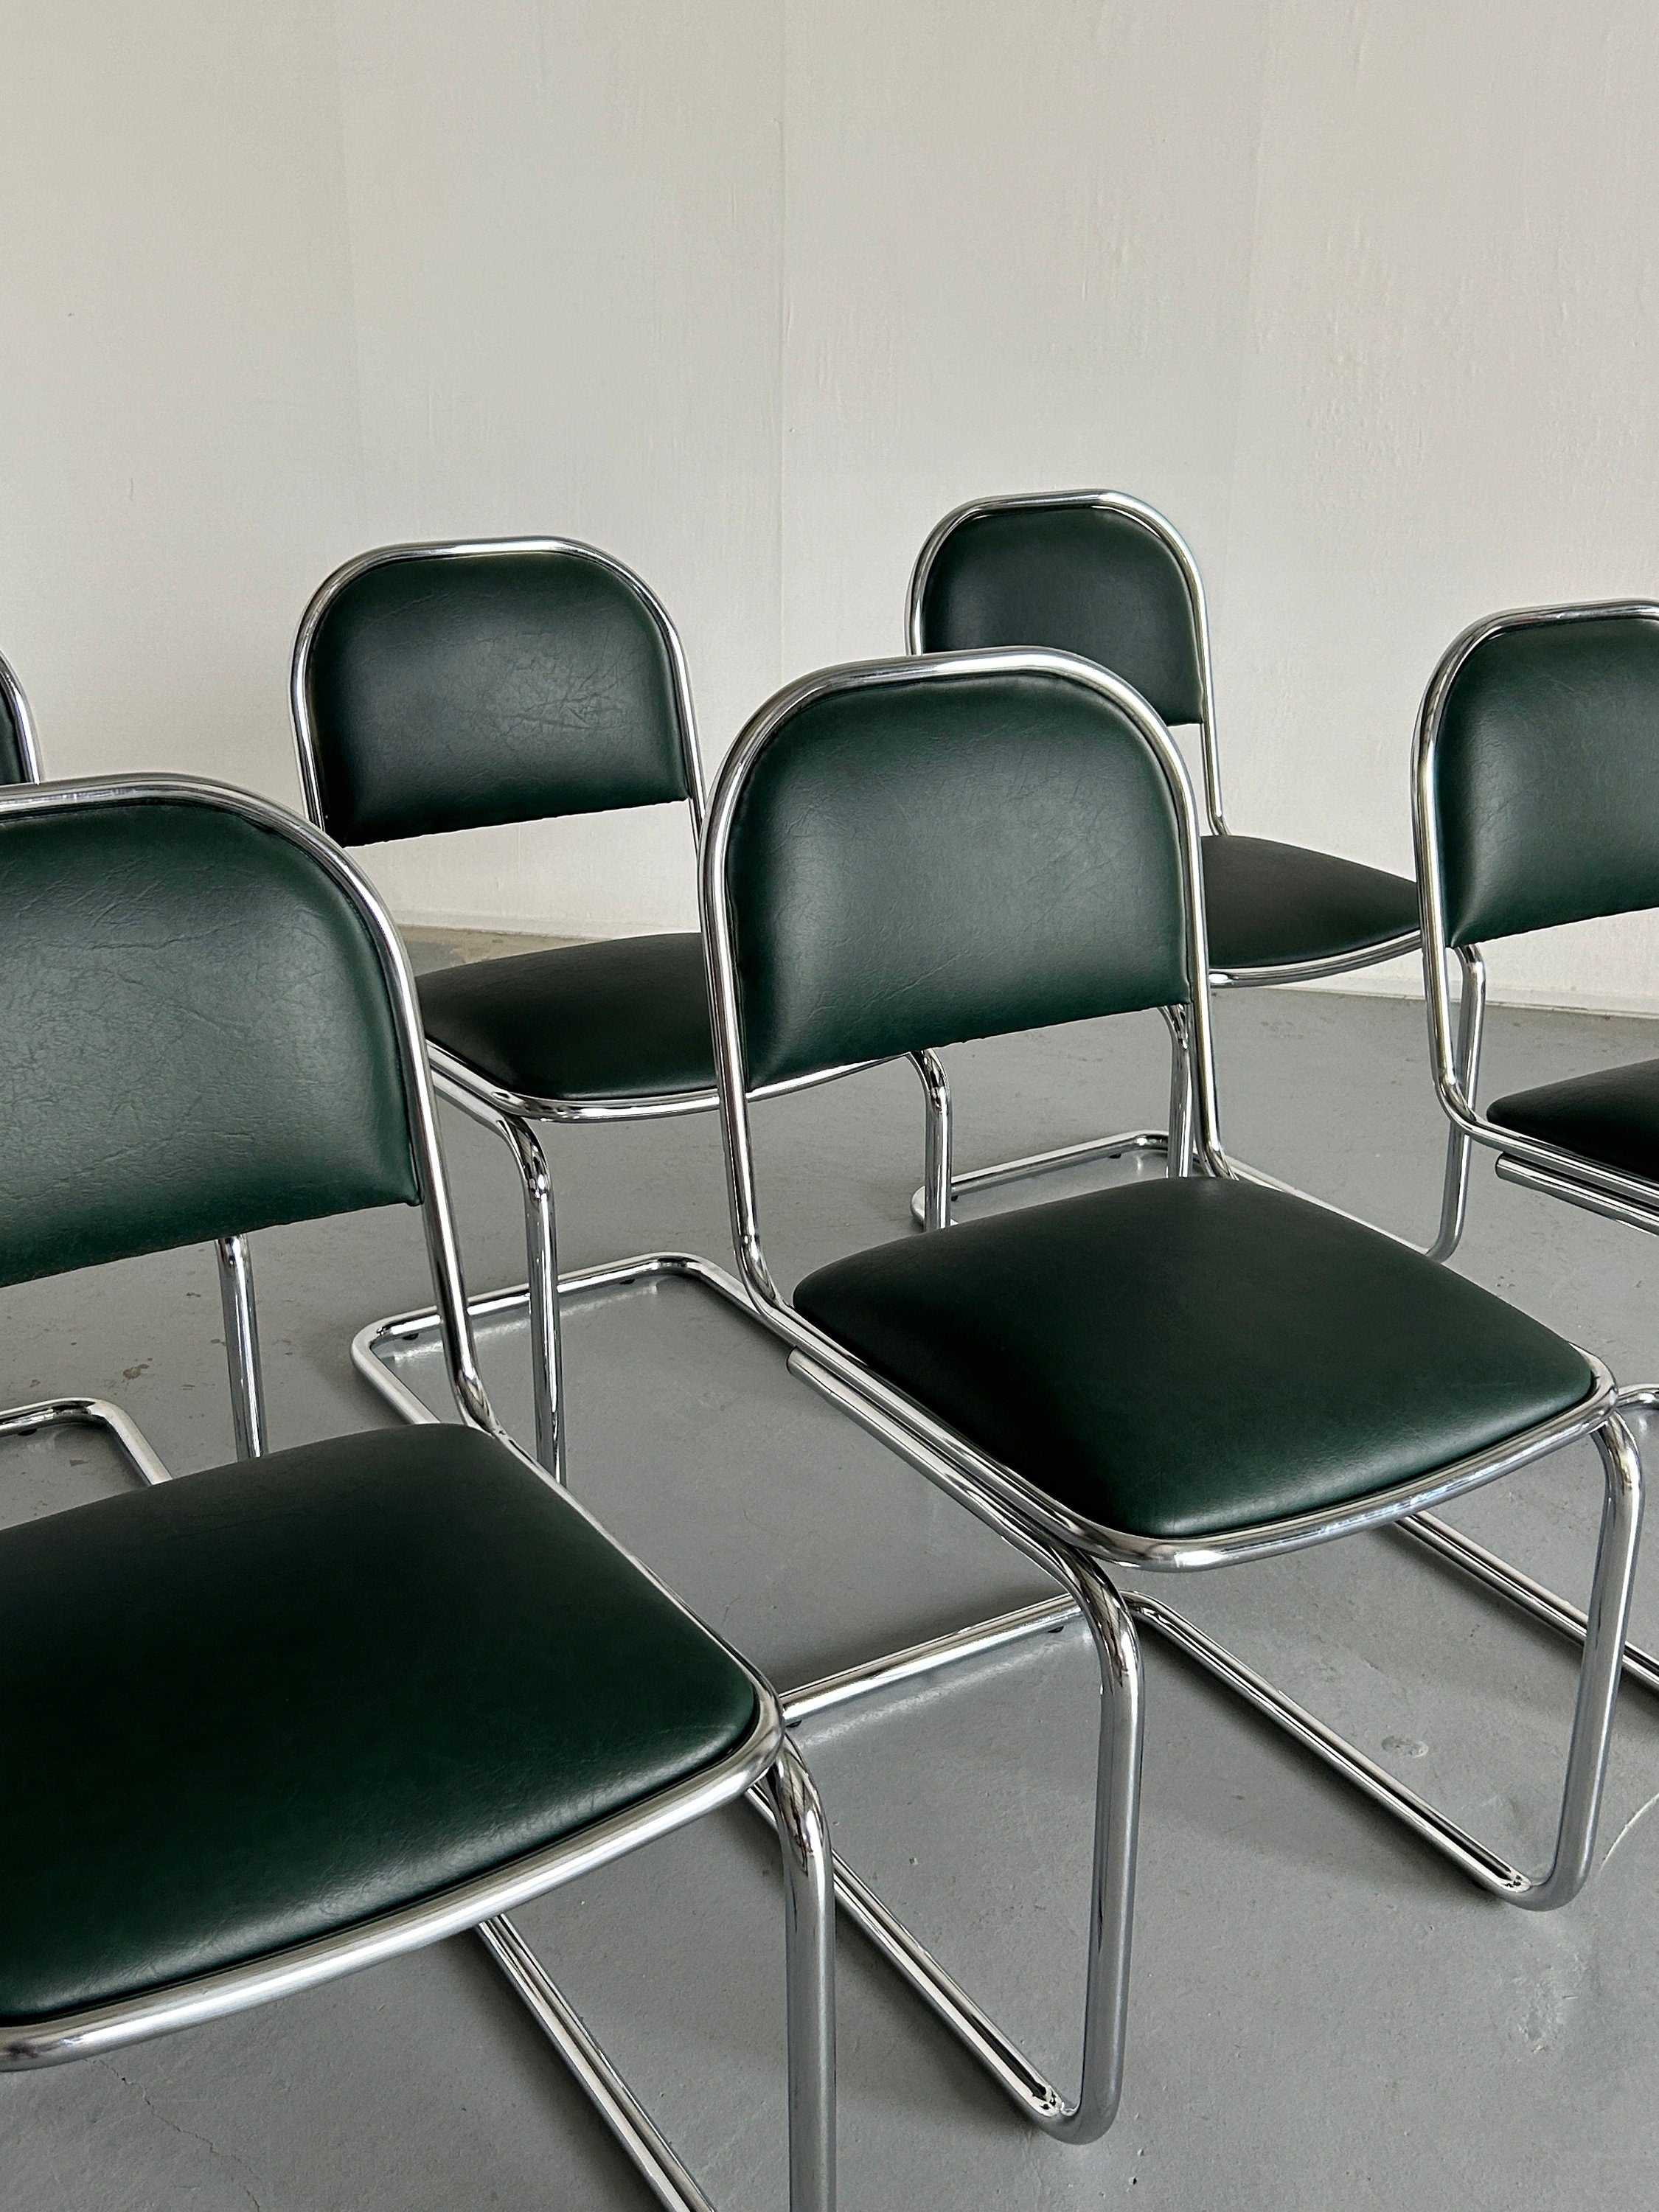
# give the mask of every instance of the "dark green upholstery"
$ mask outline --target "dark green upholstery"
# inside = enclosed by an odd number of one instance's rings
[[[1075,653],[1113,671],[1143,695],[1168,724],[1198,723],[1203,703],[1197,635],[1186,580],[1172,552],[1147,526],[1129,516],[1092,507],[1033,504],[975,515],[956,527],[939,550],[925,580],[921,605],[921,649],[928,653],[1000,646],[1038,646]]]
[[[208,804],[110,803],[0,821],[0,1282],[12,1283],[131,1255],[353,1209],[417,1199],[398,1047],[377,951],[359,915],[315,862],[287,839]]]
[[[1390,1239],[1311,1203],[1243,1182],[1188,1179],[1136,1184],[939,1231],[841,1260],[806,1278],[794,1293],[799,1310],[962,1434],[1090,1522],[1147,1538],[1182,1539],[1342,1504],[1431,1472],[1575,1405],[1594,1388],[1590,1369],[1577,1350],[1520,1312]]]
[[[340,589],[325,612],[312,647],[307,687],[323,793],[324,827],[344,844],[682,799],[686,796],[669,650],[639,589],[608,566],[574,550],[441,556],[416,551],[371,565]]]
[[[1634,617],[1599,617],[1528,625],[1501,631],[1474,647],[1456,675],[1446,700],[1433,763],[1448,942],[1455,946],[1659,904],[1659,623]]]
[[[1178,818],[1157,758],[1127,717],[1085,683],[1058,675],[1000,673],[918,681],[910,676],[829,694],[796,710],[754,763],[734,818],[726,876],[748,1080],[758,1085],[828,1066],[1188,998]]]
[[[550,1843],[711,1764],[741,1740],[754,1719],[754,1692],[740,1668],[575,1510],[492,1440],[450,1426],[397,1428],[283,1452],[54,1515],[0,1534],[0,1759],[8,1808],[0,1863],[0,2017],[46,2015],[252,1958],[409,1903]]]
[[[1174,555],[1148,527],[1131,517],[1095,507],[1030,504],[974,516],[951,532],[927,573],[921,604],[924,651],[1006,646],[1041,647],[1077,653],[1127,680],[1171,726],[1200,720],[1202,696],[1197,633],[1185,579]],[[1418,927],[1417,896],[1413,883],[1336,857],[1264,840],[1230,837],[1205,840],[1205,879],[1210,960],[1222,970],[1293,964],[1364,951]]]
[[[1489,1108],[1487,1118],[1498,1125],[1539,1139],[1595,1162],[1640,1176],[1659,1180],[1659,1060],[1599,1072],[1505,1097]]]
[[[1414,882],[1319,851],[1231,834],[1204,838],[1202,848],[1208,949],[1212,965],[1221,972],[1294,964],[1365,951],[1419,928],[1418,894]]]
[[[423,1018],[428,1037],[497,1085],[523,1095],[584,1103],[713,1089],[714,1079],[704,959],[700,935],[690,933],[622,939],[465,964],[432,973],[419,981]]]
[[[4,684],[0,681],[0,785],[18,783],[27,781],[22,754],[21,736],[12,714]]]

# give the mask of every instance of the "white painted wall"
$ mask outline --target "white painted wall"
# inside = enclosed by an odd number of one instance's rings
[[[368,508],[378,538],[551,532],[594,541],[639,568],[665,600],[684,637],[706,742],[717,751],[779,681],[780,19],[770,0],[340,0],[342,74]],[[421,840],[377,864],[400,909],[412,916],[514,923],[588,936],[695,923],[694,859],[684,808]]]
[[[1659,95],[1659,13],[1648,0],[1520,1],[1274,0],[1254,184],[1255,223],[1218,643],[1234,823],[1409,868],[1405,763],[1414,710],[1436,657],[1468,621],[1498,607],[1659,591],[1658,210],[1652,191],[1651,120]],[[1493,988],[1503,995],[1659,1009],[1659,920],[1629,918],[1492,950]]]
[[[0,296],[0,636],[33,693],[52,768],[181,765],[294,796],[283,685],[289,639],[309,587],[347,553],[394,538],[547,530],[591,537],[642,568],[684,629],[711,756],[786,673],[894,647],[909,559],[936,514],[973,492],[1101,481],[1165,506],[1195,544],[1212,588],[1230,811],[1237,826],[1407,866],[1406,767],[1414,705],[1439,650],[1469,617],[1498,605],[1659,587],[1654,200],[1646,122],[1659,100],[1659,10],[1633,0],[1054,0],[1024,11],[990,0],[180,0],[134,15],[105,0],[5,0],[8,116]],[[688,921],[691,877],[679,821],[658,816],[474,834],[376,854],[374,866],[408,917],[602,933]],[[1632,918],[1496,952],[1495,979],[1508,994],[1659,1008],[1659,925]]]
[[[0,640],[35,703],[48,772],[75,775],[130,767],[172,767],[242,781],[291,799],[297,790],[283,746],[283,641],[313,581],[366,528],[333,10],[326,0],[209,0],[132,9],[109,0],[3,0],[0,23],[4,123],[0,142]]]

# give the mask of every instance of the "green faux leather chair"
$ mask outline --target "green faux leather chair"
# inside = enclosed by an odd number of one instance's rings
[[[0,1062],[0,1282],[11,1283],[210,1239],[221,1249],[239,1462],[175,1480],[127,1423],[137,1490],[0,1532],[0,1759],[8,1812],[0,1907],[0,2067],[51,2064],[241,2009],[472,1927],[664,2203],[702,2212],[705,2199],[507,1916],[516,1905],[756,1790],[782,1837],[787,1942],[792,2206],[821,2211],[833,2197],[833,1964],[827,1844],[817,1799],[769,1686],[618,1547],[501,1430],[480,1382],[412,982],[400,941],[371,890],[326,838],[268,803],[213,785],[147,778],[0,793],[0,1020],[31,1046]],[[406,1426],[268,1451],[246,1240],[254,1229],[392,1204],[421,1210],[459,1423]],[[82,1417],[76,1401],[52,1401],[3,1417],[13,1434]],[[111,1701],[112,1666],[139,1693]]]
[[[1341,976],[1418,949],[1417,889],[1410,880],[1313,849],[1233,833],[1224,819],[1206,609],[1201,580],[1191,551],[1168,519],[1143,501],[1116,491],[1090,490],[981,499],[955,509],[933,531],[915,563],[908,595],[907,641],[913,653],[1021,645],[1077,653],[1109,668],[1140,690],[1168,726],[1198,728],[1207,831],[1201,844],[1212,987],[1244,988]],[[1000,1187],[1092,1159],[1167,1149],[1164,1130],[1123,1132],[953,1177],[952,1195]],[[1430,1255],[1449,1257],[1461,1235],[1468,1146],[1455,1132],[1449,1139],[1441,1223]],[[1474,1081],[1482,1007],[1480,971],[1466,969],[1462,1064]]]
[[[9,661],[0,654],[0,784],[40,781],[40,773],[38,749],[31,713],[21,684]]]
[[[1099,1657],[1102,1709],[1080,2090],[1072,2100],[1043,2077],[849,1869],[836,1869],[841,1904],[1032,2122],[1064,2139],[1090,2140],[1109,2126],[1120,2096],[1133,1890],[1143,1695],[1137,1626],[1162,1634],[1486,1888],[1532,1910],[1565,1904],[1589,1869],[1640,1518],[1641,1470],[1607,1369],[1528,1317],[1411,1249],[1333,1210],[1241,1176],[1223,1151],[1214,1085],[1201,848],[1188,774],[1167,729],[1145,699],[1095,664],[1062,653],[996,650],[830,670],[790,686],[751,720],[720,774],[704,846],[703,887],[736,1248],[750,1295],[807,1381],[1051,1575],[1064,1598],[941,1643],[967,1656],[1082,1610]],[[1404,1519],[1588,1436],[1601,1450],[1606,1496],[1554,1857],[1535,1879],[1501,1859],[1163,1602],[1115,1587],[1112,1575],[1230,1567]],[[823,1065],[1143,1009],[1168,1010],[1191,1066],[1194,1124],[1171,1174],[882,1245],[822,1267],[783,1296],[762,1245],[748,1103],[759,1088]]]
[[[687,806],[694,847],[703,818],[703,781],[684,655],[666,611],[642,580],[605,553],[566,539],[532,538],[380,548],[343,565],[316,592],[298,633],[292,672],[292,704],[306,806],[312,820],[347,847],[434,832],[669,803]],[[528,1285],[477,1302],[477,1316],[528,1312],[538,1457],[562,1477],[559,1308],[565,1298],[672,1274],[726,1298],[749,1318],[749,1302],[728,1273],[695,1254],[654,1252],[558,1278],[551,1176],[535,1124],[635,1121],[714,1111],[717,1106],[702,943],[695,931],[590,943],[459,966],[420,979],[421,1007],[439,1094],[503,1139],[521,1178]],[[371,1324],[353,1345],[357,1368],[408,1419],[425,1416],[386,1358],[438,1330],[432,1310]],[[918,1065],[928,1115],[926,1183],[943,1218],[948,1097],[939,1067]]]
[[[1485,987],[1481,942],[1659,906],[1659,604],[1638,601],[1574,605],[1500,613],[1471,625],[1444,654],[1425,693],[1417,737],[1413,798],[1433,1079],[1455,1139],[1493,1151],[1498,1176],[1614,1220],[1659,1233],[1659,1060],[1649,1060],[1512,1093],[1480,1109],[1474,1074],[1454,1042],[1447,969],[1453,957]],[[1583,1613],[1432,1516],[1420,1529],[1437,1551],[1564,1635],[1583,1641]],[[1625,1672],[1650,1692],[1659,1692],[1659,1656],[1627,1644]],[[1621,1403],[1650,1412],[1659,1406],[1659,1385],[1635,1385],[1621,1392]]]
[[[64,1395],[45,1409],[51,1423],[75,1424],[101,1431],[118,1455],[141,1480],[164,1479],[165,1474],[143,1438],[120,1407],[107,1401],[91,1396]],[[0,654],[0,786],[39,783],[41,779],[40,758],[32,713],[21,684],[10,663]],[[40,1405],[0,1410],[0,1437],[31,1433],[42,1425]]]

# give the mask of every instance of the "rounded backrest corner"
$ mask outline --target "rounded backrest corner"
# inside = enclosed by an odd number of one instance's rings
[[[41,788],[36,805],[0,793],[0,877],[9,921],[0,966],[0,1021],[30,1047],[0,1063],[0,1281],[19,1281],[289,1222],[419,1199],[403,1042],[380,949],[361,906],[273,808],[185,786]]]
[[[1105,493],[999,499],[965,507],[942,526],[915,580],[914,618],[920,649],[925,653],[1021,646],[1074,653],[1111,671],[1143,696],[1168,726],[1200,723],[1205,714],[1205,673],[1195,582],[1173,529],[1155,511]]]
[[[730,940],[745,1081],[751,1089],[841,1064],[879,1060],[947,1043],[1184,1000],[1189,994],[1182,823],[1164,767],[1133,719],[1092,683],[1011,655],[1006,667],[917,661],[839,672],[786,708],[738,770],[720,887]]]
[[[295,678],[296,713],[323,828],[345,845],[686,799],[691,741],[678,644],[659,605],[633,572],[592,548],[554,539],[390,548],[349,564],[324,587],[301,635]]]

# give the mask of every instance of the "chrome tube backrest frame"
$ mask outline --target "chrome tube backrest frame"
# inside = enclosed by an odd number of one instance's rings
[[[637,597],[659,633],[669,662],[678,738],[695,848],[701,838],[707,805],[706,787],[687,665],[678,633],[659,597],[633,569],[603,550],[576,539],[540,536],[508,538],[398,543],[371,550],[343,563],[317,588],[307,607],[297,632],[290,666],[290,702],[301,789],[308,818],[326,832],[320,768],[309,700],[309,665],[317,635],[334,600],[349,585],[374,568],[399,562],[465,560],[533,554],[568,557],[589,562],[621,582]]]
[[[28,702],[19,678],[3,654],[0,654],[0,703],[3,705],[15,733],[24,784],[37,784],[43,779],[37,737]]]
[[[408,1111],[408,1129],[450,1383],[463,1421],[502,1442],[524,1459],[495,1413],[481,1379],[441,1147],[435,1103],[412,974],[399,934],[378,894],[343,852],[320,830],[273,802],[217,781],[169,776],[140,776],[0,787],[0,823],[21,817],[71,814],[82,807],[154,805],[204,805],[231,814],[299,848],[340,890],[359,915],[376,951],[387,990]]]
[[[1452,951],[1447,940],[1443,857],[1437,804],[1436,755],[1453,685],[1473,654],[1491,640],[1510,630],[1594,620],[1624,619],[1659,623],[1659,602],[1628,599],[1564,604],[1507,611],[1481,618],[1465,629],[1444,653],[1426,688],[1418,719],[1413,769],[1413,817],[1432,1076],[1441,1108],[1459,1133],[1483,1146],[1652,1211],[1659,1200],[1659,1186],[1644,1178],[1601,1166],[1556,1146],[1495,1124],[1480,1114],[1474,1099],[1465,1095],[1458,1071],[1448,963]],[[1483,960],[1479,945],[1458,948],[1477,967]]]
[[[945,516],[933,529],[920,551],[911,574],[907,599],[906,642],[911,654],[922,655],[923,604],[931,571],[945,544],[959,528],[983,516],[1003,512],[1091,507],[1120,516],[1140,525],[1164,546],[1180,570],[1188,594],[1196,640],[1201,713],[1200,724],[1206,820],[1212,835],[1226,835],[1213,695],[1211,642],[1204,587],[1196,561],[1182,536],[1161,512],[1132,495],[1109,489],[1097,489],[988,496],[965,502]]]
[[[716,1066],[735,1251],[745,1285],[764,1310],[787,1311],[774,1282],[761,1242],[749,1109],[750,1091],[744,1063],[726,873],[728,851],[737,809],[760,756],[798,712],[826,696],[878,686],[918,689],[963,678],[1034,675],[1079,684],[1112,704],[1144,740],[1164,775],[1178,824],[1184,903],[1192,1075],[1198,1110],[1193,1146],[1198,1171],[1224,1178],[1231,1173],[1223,1151],[1216,1095],[1200,842],[1195,803],[1185,762],[1167,728],[1139,694],[1100,665],[1072,654],[1012,647],[846,665],[811,673],[781,690],[750,719],[721,766],[714,791],[702,848],[701,884],[702,931],[709,976]]]

